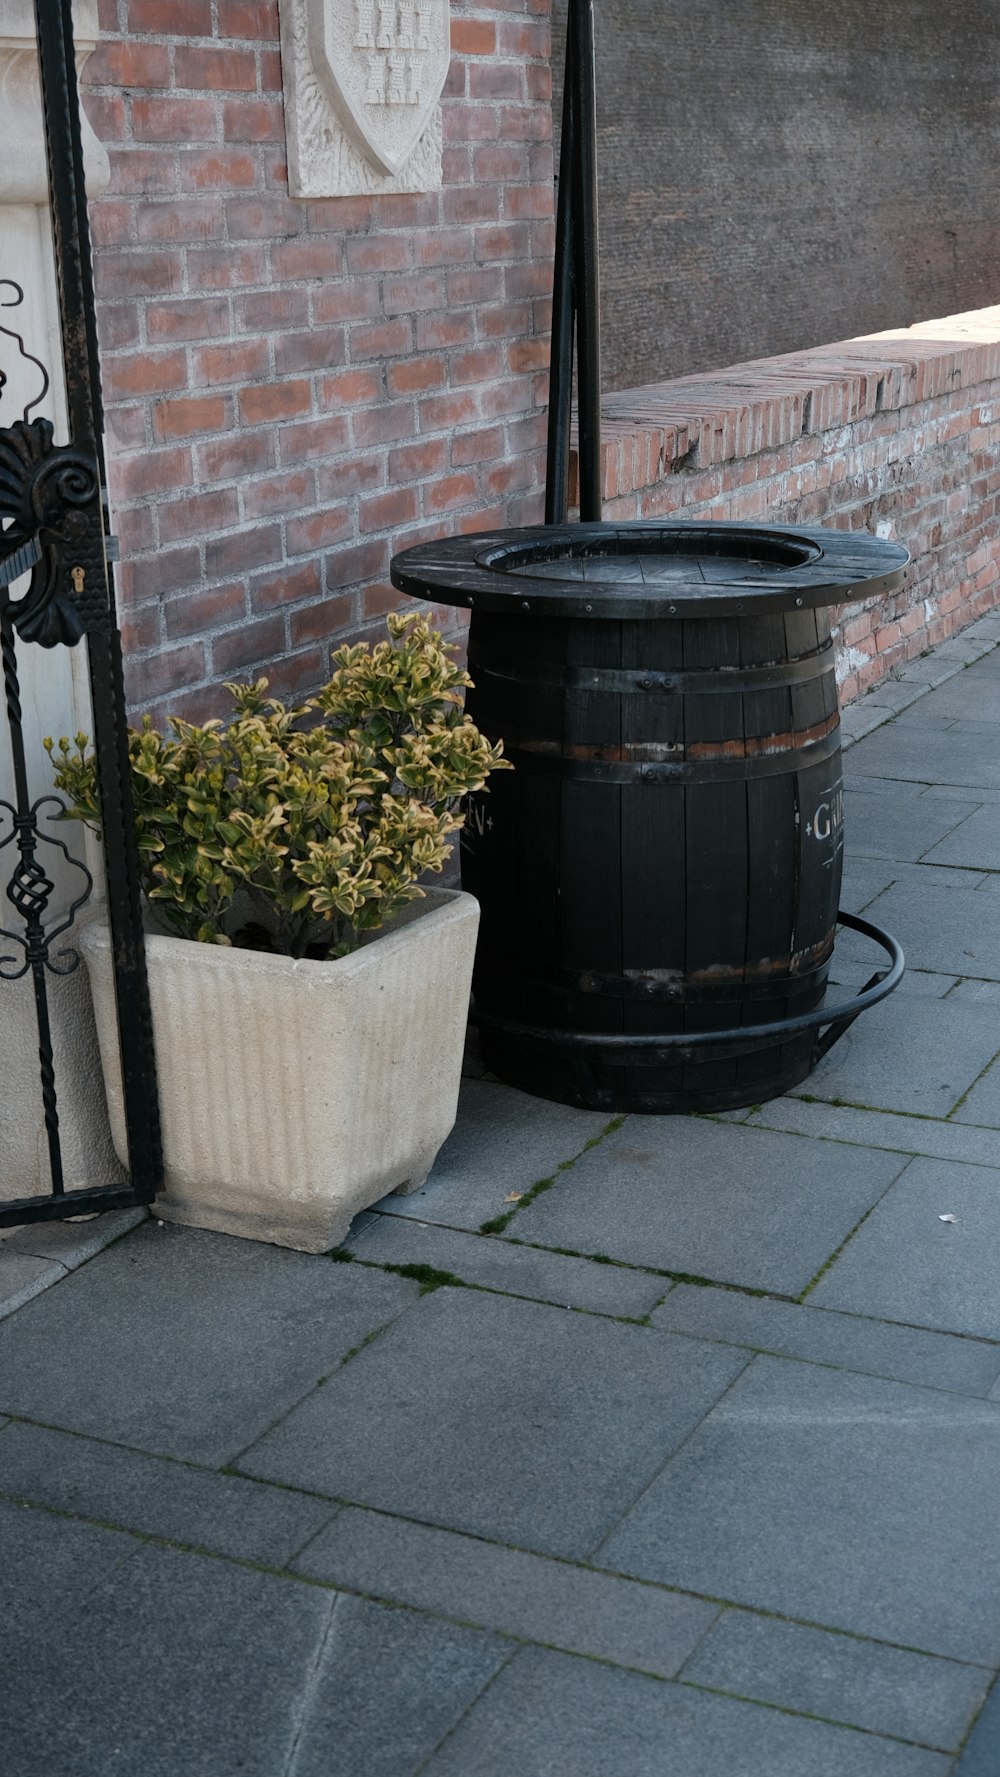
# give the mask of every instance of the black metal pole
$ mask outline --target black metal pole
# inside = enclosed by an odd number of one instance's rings
[[[567,520],[569,444],[571,419],[575,312],[573,239],[574,131],[573,82],[572,76],[574,15],[571,9],[568,20],[564,73],[555,244],[549,397],[545,513],[546,524],[563,524]]]
[[[92,307],[92,257],[88,225],[74,48],[71,0],[35,0],[36,20],[61,321],[65,366],[70,439],[79,448],[93,447],[103,474],[101,439],[103,429],[98,378],[96,328],[88,325],[88,306]]]
[[[545,512],[546,523],[565,523],[566,515],[574,353],[577,361],[578,454],[580,519],[587,522],[601,519],[600,356],[600,320],[597,183],[596,178],[596,93],[593,0],[568,0],[554,267]]]
[[[581,521],[599,521],[602,515],[601,478],[600,392],[601,388],[597,173],[596,162],[596,92],[593,0],[569,0],[575,16],[571,65],[575,130],[573,252],[577,318],[579,503]]]
[[[102,496],[87,517],[91,533],[77,545],[77,559],[105,590],[109,619],[87,635],[110,922],[132,1189],[148,1201],[162,1185],[162,1159],[151,1020],[146,973],[129,765],[121,645],[113,608],[111,575],[105,552],[103,424],[96,314],[74,47],[71,0],[35,0],[48,169],[71,443],[96,461]]]

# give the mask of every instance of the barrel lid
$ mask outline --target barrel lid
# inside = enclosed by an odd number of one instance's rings
[[[640,521],[528,527],[461,536],[416,546],[394,557],[391,567],[392,584],[409,595],[430,601],[498,612],[605,619],[683,618],[763,613],[838,604],[894,590],[901,584],[910,555],[902,545],[864,533],[823,528],[752,526],[722,522]]]

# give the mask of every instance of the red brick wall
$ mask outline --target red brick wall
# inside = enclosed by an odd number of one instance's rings
[[[217,710],[219,681],[265,671],[280,693],[309,689],[326,677],[330,644],[374,627],[397,598],[386,581],[392,551],[455,529],[535,521],[540,516],[551,251],[552,180],[548,0],[452,0],[454,56],[444,96],[444,187],[434,194],[297,201],[288,198],[276,0],[99,0],[103,40],[85,68],[85,107],[112,160],[111,189],[92,206],[112,499],[122,558],[118,581],[130,698],[136,707],[203,715]]]
[[[843,609],[838,634],[842,702],[858,696],[899,666],[1000,603],[1000,319],[999,306],[842,343],[605,396],[603,474],[606,518],[687,518],[825,525],[876,532],[904,543],[913,558],[900,592]]]

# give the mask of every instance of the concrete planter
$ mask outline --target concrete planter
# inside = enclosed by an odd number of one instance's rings
[[[435,889],[355,954],[330,962],[299,960],[151,935],[146,943],[166,1168],[166,1191],[156,1201],[156,1213],[166,1219],[318,1253],[341,1243],[355,1214],[392,1190],[413,1190],[422,1183],[455,1119],[479,908],[468,894]],[[83,934],[81,946],[90,974],[112,1130],[118,1154],[125,1158],[125,1130],[108,929],[96,924]]]

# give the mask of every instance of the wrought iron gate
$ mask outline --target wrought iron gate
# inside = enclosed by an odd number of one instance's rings
[[[0,854],[16,860],[3,894],[22,924],[15,930],[0,919],[0,958],[0,1019],[3,1015],[3,982],[31,977],[38,1034],[39,1076],[51,1185],[50,1193],[0,1201],[0,1226],[65,1217],[150,1201],[161,1184],[162,1159],[130,787],[121,650],[112,597],[98,347],[70,0],[36,0],[37,32],[69,425],[69,443],[57,446],[49,419],[30,416],[49,388],[43,365],[43,391],[17,421],[0,429],[0,650],[13,773],[13,801],[0,800]],[[129,1180],[65,1189],[49,998],[49,977],[70,974],[80,963],[76,951],[57,942],[70,930],[93,885],[89,871],[50,828],[65,806],[54,794],[30,799],[17,659],[21,647],[72,648],[84,641],[88,658],[102,818],[103,850],[119,1027]],[[80,871],[79,893],[61,917],[45,918],[55,887],[45,867],[53,848]],[[15,311],[22,299],[19,285],[0,275],[0,306]],[[27,357],[14,315],[0,316],[0,332]],[[14,599],[10,587],[30,570],[28,592]],[[3,414],[3,376],[0,370],[0,419]]]

